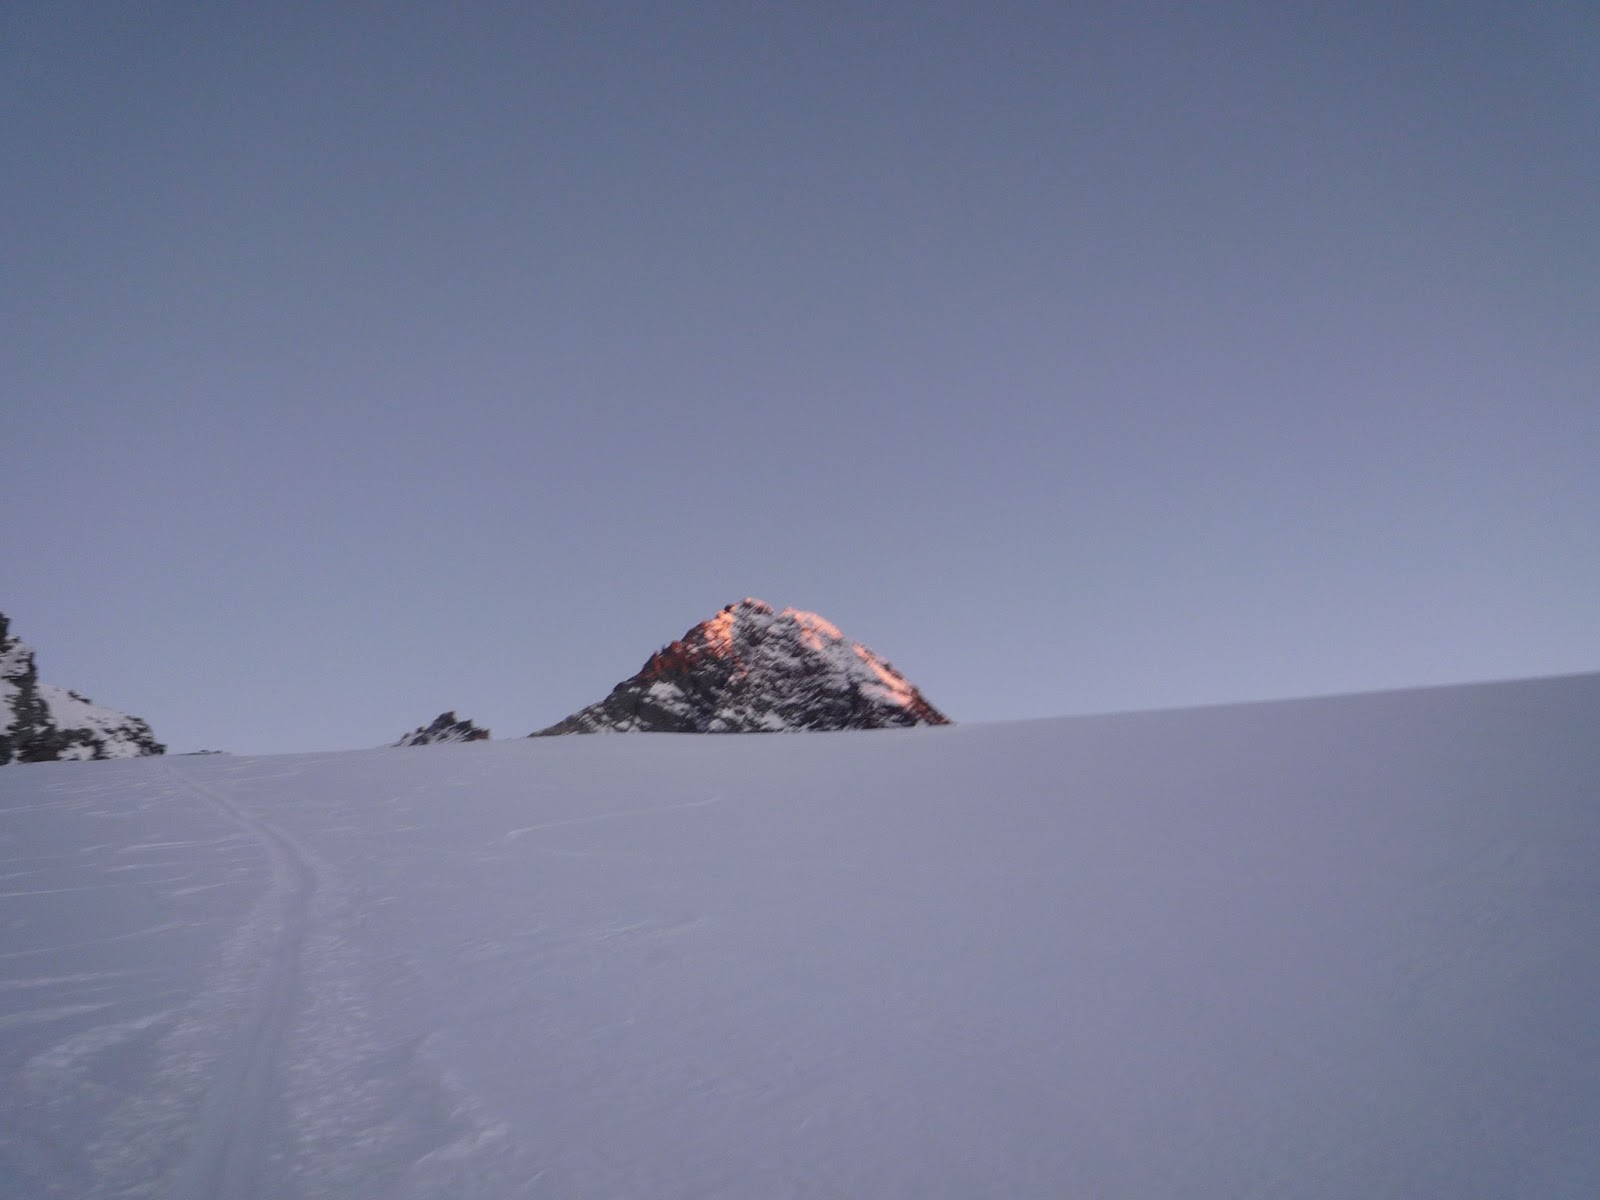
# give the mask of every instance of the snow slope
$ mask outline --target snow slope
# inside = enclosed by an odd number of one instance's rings
[[[774,738],[560,738],[267,758],[205,757],[23,766],[0,775],[0,1194],[9,1197],[697,1197],[1593,1197],[1600,1189],[1600,675],[1143,715]]]

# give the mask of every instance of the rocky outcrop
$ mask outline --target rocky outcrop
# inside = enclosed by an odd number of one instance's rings
[[[835,626],[816,614],[787,608],[779,612],[760,600],[748,599],[728,607],[651,656],[639,673],[617,685],[606,698],[533,735],[646,731],[675,732],[779,732],[885,728],[950,723],[906,678],[868,648],[845,637]]]
[[[148,724],[139,718],[97,705],[81,694],[39,681],[32,648],[9,634],[9,620],[0,613],[0,764],[78,759],[104,759],[164,754],[166,746],[156,741]]]
[[[431,724],[417,728],[392,745],[399,747],[419,746],[433,744],[489,740],[491,735],[489,730],[479,727],[467,719],[457,719],[454,710],[441,713]]]

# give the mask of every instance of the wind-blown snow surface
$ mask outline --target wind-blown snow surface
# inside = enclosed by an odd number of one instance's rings
[[[21,766],[0,778],[0,1193],[8,1197],[698,1197],[1594,1197],[1600,1187],[1600,675],[1554,680],[1142,715],[784,738],[562,738],[269,758],[209,757]]]

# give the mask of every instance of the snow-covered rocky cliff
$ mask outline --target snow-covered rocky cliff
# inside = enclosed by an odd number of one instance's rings
[[[469,719],[458,719],[454,710],[442,713],[428,726],[420,726],[393,744],[396,748],[444,743],[468,742],[488,740],[492,737],[489,730],[477,726]]]
[[[166,746],[156,741],[145,720],[95,704],[77,692],[39,681],[32,648],[9,633],[9,619],[0,613],[0,764],[80,759],[108,759],[163,754]]]
[[[789,608],[777,611],[761,600],[747,599],[724,609],[650,657],[640,672],[616,686],[608,697],[533,735],[610,732],[771,732],[881,728],[951,723],[904,676],[866,647],[845,637],[836,627],[818,615]]]

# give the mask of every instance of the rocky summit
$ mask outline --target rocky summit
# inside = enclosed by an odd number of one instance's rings
[[[728,607],[652,655],[636,675],[618,684],[608,697],[531,736],[611,732],[781,732],[887,728],[951,723],[903,675],[865,646],[845,637],[833,624],[813,613],[787,608],[780,611],[752,597]]]
[[[9,633],[9,619],[0,613],[0,764],[82,759],[105,759],[164,754],[166,746],[156,741],[148,724],[141,719],[95,704],[82,694],[39,681],[32,648]]]
[[[406,747],[445,743],[469,742],[491,739],[490,730],[476,726],[470,719],[458,719],[454,710],[441,713],[430,725],[419,727],[392,744],[396,747]]]

